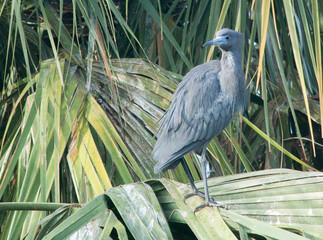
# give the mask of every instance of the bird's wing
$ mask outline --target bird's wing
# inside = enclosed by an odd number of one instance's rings
[[[153,158],[158,162],[155,168],[156,172],[167,169],[173,165],[177,165],[176,160],[191,151],[199,147],[204,143],[210,141],[213,137],[221,132],[231,120],[228,116],[232,116],[229,102],[222,96],[218,76],[220,69],[220,65],[219,61],[211,61],[194,68],[185,76],[175,92],[173,97],[173,101],[162,121],[161,126],[163,128],[154,148],[153,153]]]

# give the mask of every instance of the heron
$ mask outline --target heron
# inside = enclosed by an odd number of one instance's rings
[[[157,140],[152,153],[153,159],[157,162],[154,168],[155,173],[175,168],[181,162],[194,193],[186,195],[185,199],[193,195],[199,195],[205,199],[205,204],[201,205],[197,210],[206,206],[223,206],[224,204],[215,201],[210,197],[207,182],[206,170],[207,164],[206,154],[208,145],[211,140],[222,132],[233,120],[235,113],[243,109],[245,101],[245,84],[244,75],[241,64],[242,59],[241,54],[243,38],[243,34],[227,28],[216,31],[216,38],[205,43],[202,47],[213,45],[217,45],[221,51],[222,55],[220,60],[213,60],[195,67],[190,70],[183,78],[173,95],[171,104],[162,117],[159,129],[157,131]],[[186,162],[183,156],[193,151],[201,156],[201,169],[204,186],[204,193],[199,191],[195,185],[193,178]]]

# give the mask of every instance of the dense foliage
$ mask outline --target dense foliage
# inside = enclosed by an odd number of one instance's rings
[[[162,1],[141,0],[137,1],[84,0],[64,1],[14,1],[2,0],[0,6],[0,83],[2,88],[0,107],[0,202],[33,202],[34,205],[20,205],[15,209],[38,209],[51,211],[62,206],[58,203],[85,203],[92,200],[102,205],[105,199],[101,194],[112,187],[164,176],[185,183],[187,179],[181,166],[165,174],[155,175],[153,171],[154,162],[151,158],[151,151],[155,141],[154,134],[158,126],[158,120],[169,105],[173,93],[182,76],[192,67],[214,58],[219,58],[219,50],[215,48],[201,48],[203,43],[215,37],[215,32],[223,27],[232,28],[245,34],[243,61],[247,87],[250,94],[245,109],[223,133],[212,141],[208,148],[208,157],[213,169],[212,176],[225,176],[234,174],[274,168],[286,168],[305,171],[323,169],[323,89],[322,68],[323,2],[318,0],[250,1],[243,0],[197,1],[188,0]],[[64,216],[48,224],[45,212],[20,211],[0,211],[0,239],[12,239],[41,237],[73,212],[69,207],[54,216]],[[109,220],[120,236],[128,235],[123,225],[130,225],[121,221],[118,214],[111,211],[111,215],[102,217]],[[200,178],[199,161],[193,153],[185,157],[196,181]],[[148,190],[147,196],[161,189],[150,183],[153,191],[135,183],[135,188]],[[239,227],[225,223],[242,234],[247,226]],[[108,209],[103,207],[97,209],[96,217]],[[52,202],[58,205],[37,205],[37,202]],[[37,224],[47,222],[46,228],[39,228]],[[250,215],[251,209],[246,208],[245,215]],[[155,210],[159,208],[151,196]],[[8,210],[8,206],[4,204],[1,210]],[[189,225],[194,233],[198,229]],[[169,230],[163,227],[169,238]],[[92,218],[85,218],[84,224]],[[113,192],[108,196],[113,200]],[[322,217],[319,210],[317,216]]]

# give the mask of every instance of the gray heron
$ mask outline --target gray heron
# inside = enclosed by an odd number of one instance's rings
[[[213,138],[221,133],[231,122],[236,112],[244,108],[245,98],[245,84],[244,75],[241,64],[241,50],[243,39],[243,34],[230,29],[225,28],[220,30],[216,34],[216,38],[204,44],[203,46],[217,45],[222,52],[222,56],[220,60],[213,60],[197,66],[193,68],[186,74],[174,93],[172,102],[161,120],[161,124],[157,133],[157,141],[154,147],[152,155],[157,162],[154,169],[155,173],[175,168],[181,162],[183,166],[195,194],[197,194],[205,198],[205,205],[214,206],[221,206],[221,204],[214,201],[209,195],[206,173],[206,166],[207,162],[206,157],[207,147],[209,143]],[[200,192],[196,187],[192,176],[183,156],[192,151],[194,151],[201,156],[201,167],[204,184],[204,193]]]

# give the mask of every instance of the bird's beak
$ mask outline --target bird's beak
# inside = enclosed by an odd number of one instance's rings
[[[226,36],[220,36],[222,37],[218,37],[214,39],[203,44],[203,47],[213,45],[220,45],[226,43]]]

